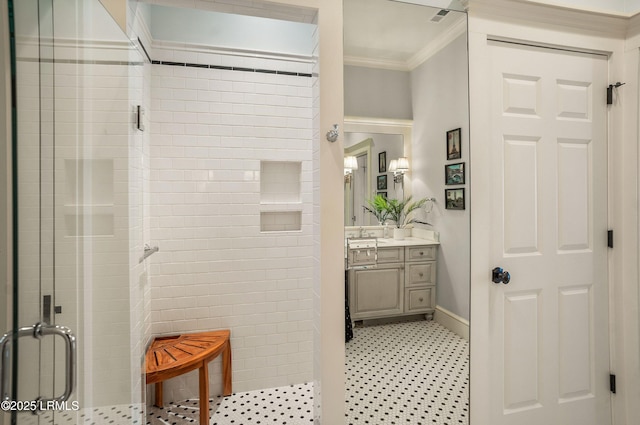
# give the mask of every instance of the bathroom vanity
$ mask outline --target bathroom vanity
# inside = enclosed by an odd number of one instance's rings
[[[349,306],[352,321],[420,314],[425,314],[428,319],[432,319],[436,304],[437,251],[439,243],[436,238],[410,237],[403,240],[397,240],[386,238],[375,238],[377,247],[347,246],[346,253],[347,257]],[[433,235],[432,231],[423,236]]]

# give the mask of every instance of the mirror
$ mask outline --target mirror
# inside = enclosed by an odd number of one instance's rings
[[[470,251],[470,203],[463,198],[469,184],[469,136],[467,18],[466,13],[444,8],[452,1],[439,1],[435,8],[423,5],[429,1],[344,0],[345,157],[355,156],[358,166],[351,173],[345,172],[345,225],[358,227],[345,229],[345,235],[352,236],[362,226],[371,226],[368,234],[377,237],[377,259],[385,258],[375,269],[359,270],[350,269],[346,274],[348,337],[353,327],[353,339],[346,343],[347,382],[346,423],[429,423],[468,424]],[[427,264],[412,263],[410,247],[381,234],[375,216],[362,212],[362,206],[379,192],[385,192],[388,198],[401,200],[412,194],[413,199],[436,198],[431,207],[418,210],[416,217],[430,224],[415,224],[408,243],[420,243],[421,237],[434,237],[433,256]],[[368,294],[365,282],[382,288],[389,284],[397,285],[389,297],[397,296],[399,314],[384,314],[371,318],[361,305],[385,303]],[[390,160],[406,157],[410,168],[399,180],[389,171]],[[422,293],[430,293],[433,310],[427,314],[411,315],[413,302],[423,302]],[[414,270],[431,266],[433,281],[423,287],[414,283]],[[398,247],[394,261],[385,255]]]
[[[401,199],[411,194],[410,173],[406,172],[402,180],[394,179],[394,174],[390,167],[391,161],[401,158],[409,158],[411,149],[411,133],[412,121],[404,120],[384,121],[351,117],[345,117],[345,125],[344,144],[345,158],[354,157],[357,163],[357,168],[348,173],[345,165],[345,226],[364,226],[380,224],[375,217],[366,211],[367,201],[380,194],[390,199]]]

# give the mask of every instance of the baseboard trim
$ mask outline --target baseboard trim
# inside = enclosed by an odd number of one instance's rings
[[[469,321],[459,316],[440,306],[436,306],[434,317],[435,321],[461,337],[468,341],[469,339]]]

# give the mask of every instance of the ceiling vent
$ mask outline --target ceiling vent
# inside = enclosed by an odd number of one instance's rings
[[[435,14],[431,20],[432,22],[439,23],[449,12],[449,10],[441,9]]]

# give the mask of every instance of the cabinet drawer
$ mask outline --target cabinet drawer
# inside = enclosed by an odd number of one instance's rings
[[[434,285],[436,282],[436,264],[435,260],[430,262],[420,263],[407,263],[405,279],[405,285],[409,286],[422,285]]]
[[[373,248],[363,248],[361,249],[350,249],[348,253],[349,259],[349,264],[352,266],[376,265],[375,252]],[[400,263],[404,262],[404,252],[403,248],[378,248],[377,253],[377,264],[394,263]]]
[[[415,247],[406,247],[406,261],[424,261],[435,260],[436,258],[437,246],[417,246]]]
[[[378,247],[378,263],[399,263],[404,262],[404,250],[402,247],[394,248],[382,248]]]
[[[410,288],[405,290],[405,313],[416,312],[422,312],[435,309],[435,287],[422,287],[420,288]]]
[[[349,250],[348,255],[348,263],[352,266],[363,266],[368,265],[372,266],[376,264],[375,255],[375,250],[372,248],[365,248],[363,249],[353,249]]]

